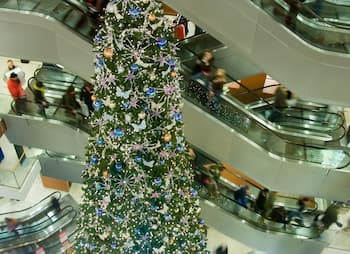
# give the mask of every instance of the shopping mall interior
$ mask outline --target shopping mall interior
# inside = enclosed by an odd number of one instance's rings
[[[212,253],[249,254],[350,254],[350,118],[349,95],[350,65],[350,0],[230,0],[163,0],[162,11],[175,38],[181,76],[180,88],[184,130],[194,183],[197,189],[202,218],[207,226],[207,249]],[[96,73],[96,34],[99,28],[108,22],[105,13],[116,16],[121,15],[114,6],[122,2],[142,6],[154,0],[102,1],[68,0],[0,0],[0,82],[0,253],[48,254],[73,253],[79,249],[78,232],[79,206],[82,202],[84,181],[82,174],[86,171],[87,149],[94,133],[91,117],[100,106],[90,93],[94,87],[103,87],[102,81],[93,78]],[[123,99],[120,107],[127,110],[133,102],[125,91],[117,91],[116,97]],[[10,87],[13,79],[23,88],[23,94],[16,97]],[[144,130],[142,116],[138,115],[141,124],[132,126],[138,132]],[[110,114],[101,114],[101,122],[113,121]],[[135,8],[128,13],[134,20],[140,15]],[[65,99],[68,93],[74,94],[73,106]],[[109,110],[117,107],[105,99],[104,105]],[[103,51],[104,58],[110,59],[114,53]],[[147,22],[154,23],[157,17],[148,15]],[[90,249],[90,253],[116,253]],[[169,72],[162,75],[176,76],[169,66]],[[226,252],[219,252],[220,245],[227,247]],[[146,64],[138,62],[137,68],[145,68]],[[221,76],[219,90],[214,84]],[[155,114],[157,109],[156,105],[150,109]],[[89,95],[87,100],[83,95],[87,90]],[[163,140],[172,140],[171,134]],[[140,159],[147,166],[150,162]],[[55,208],[55,200],[60,204]]]

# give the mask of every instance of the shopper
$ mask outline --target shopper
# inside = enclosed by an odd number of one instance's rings
[[[8,232],[10,233],[14,232],[16,236],[19,236],[19,232],[17,230],[17,220],[14,218],[5,218],[5,220],[7,227]]]
[[[196,64],[194,69],[193,70],[193,74],[202,73],[208,76],[211,74],[211,70],[214,62],[214,56],[212,51],[208,49],[206,50],[205,50],[197,56],[196,60]]]
[[[290,100],[291,100],[293,96],[291,91],[282,86],[281,86],[277,88],[274,97],[274,107],[272,110],[271,114],[268,116],[267,115],[268,120],[272,122],[276,122],[281,118],[283,113],[282,113],[287,107],[288,109],[289,101]]]
[[[215,254],[228,254],[228,247],[224,245],[219,246],[215,251]]]
[[[51,202],[51,207],[57,212],[55,213],[59,213],[61,210],[60,203],[59,201],[56,197],[52,197]]]
[[[289,6],[289,11],[286,17],[285,18],[285,23],[289,28],[293,30],[296,29],[296,22],[297,16],[301,8],[301,4],[299,0],[285,0],[285,1]]]
[[[74,115],[75,116],[80,108],[81,108],[79,103],[78,103],[76,99],[75,89],[72,85],[68,87],[62,99],[63,106],[65,107],[65,112],[68,114]]]
[[[227,83],[225,70],[221,68],[218,68],[215,73],[210,83],[210,89],[208,95],[208,107],[212,110],[216,112],[218,112],[220,108],[221,100],[221,96],[223,92],[224,85]]]
[[[39,114],[45,117],[46,117],[45,107],[46,108],[48,107],[48,103],[45,97],[45,89],[44,84],[40,81],[38,81],[34,84],[33,88],[33,92],[35,101],[37,104],[39,108],[38,111]]]
[[[326,230],[334,223],[336,223],[340,228],[342,225],[342,224],[338,222],[338,212],[339,206],[335,204],[331,204],[326,210],[320,220],[320,224],[319,225],[321,230]]]
[[[245,185],[234,192],[234,197],[237,203],[238,204],[246,208],[248,208],[248,204],[249,200],[247,196],[248,196],[249,186]]]
[[[264,212],[265,206],[265,205],[269,191],[267,188],[264,188],[262,191],[261,189],[256,200],[255,205],[255,209],[257,213],[262,214]]]
[[[19,67],[15,65],[13,60],[12,59],[8,59],[7,62],[7,67],[4,72],[3,79],[5,83],[7,82],[10,77],[11,73],[15,73],[19,76],[18,77],[22,84],[25,84],[25,73]]]
[[[270,216],[271,220],[275,221],[276,222],[286,224],[287,222],[286,217],[287,213],[284,207],[280,206],[278,207],[274,207],[271,211]]]
[[[22,87],[22,85],[16,73],[12,73],[11,72],[10,77],[7,82],[8,89],[12,97],[15,102],[15,106],[16,114],[23,114],[26,110],[26,95]]]
[[[276,198],[277,193],[273,191],[271,192],[269,192],[267,196],[266,203],[265,201],[263,216],[267,218],[269,217],[271,213],[274,206],[274,205]]]
[[[91,115],[94,110],[92,98],[91,98],[93,94],[93,87],[91,84],[87,83],[86,82],[82,88],[81,87],[80,96],[80,101],[84,103],[87,107],[88,111],[88,116],[92,116]]]

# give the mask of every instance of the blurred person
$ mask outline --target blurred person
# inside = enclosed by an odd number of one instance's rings
[[[19,232],[17,230],[17,220],[14,218],[5,218],[5,220],[8,232],[10,233],[14,232],[16,236],[19,236]]]
[[[210,83],[210,89],[208,95],[208,107],[212,110],[217,112],[219,110],[220,106],[221,99],[221,95],[223,92],[224,85],[227,83],[226,75],[226,71],[222,68],[218,68],[215,73]]]
[[[7,67],[4,72],[3,79],[5,83],[7,82],[10,77],[11,73],[14,73],[18,75],[18,77],[22,84],[25,84],[25,74],[18,66],[14,65],[14,61],[12,59],[8,59],[7,62]]]
[[[277,122],[282,116],[282,111],[288,107],[290,103],[288,102],[291,101],[293,97],[293,95],[291,91],[282,86],[279,86],[276,90],[274,97],[274,108],[269,116],[267,116],[267,119],[272,122]]]
[[[249,200],[247,196],[248,196],[249,188],[250,187],[246,185],[244,186],[243,186],[234,192],[234,197],[237,203],[242,206],[246,208],[248,208],[248,204]]]
[[[205,75],[209,76],[211,74],[211,70],[214,62],[214,56],[212,51],[208,49],[206,50],[205,50],[197,56],[196,60],[196,64],[194,69],[193,70],[193,74],[202,73]]]
[[[299,0],[284,0],[289,6],[289,10],[287,15],[285,18],[285,22],[286,26],[294,30],[296,27],[296,22],[297,16],[302,6]]]
[[[224,245],[220,245],[215,251],[215,254],[228,254],[228,247]]]
[[[34,84],[33,89],[34,99],[37,104],[39,108],[38,113],[43,116],[46,117],[45,108],[49,107],[48,106],[48,103],[45,97],[45,88],[44,84],[40,81],[38,81]]]
[[[269,217],[271,213],[274,206],[274,205],[276,198],[277,192],[273,191],[269,192],[268,193],[267,198],[264,207],[263,216],[267,218]]]
[[[57,212],[55,213],[59,213],[61,210],[60,202],[59,201],[56,197],[52,197],[51,200],[51,207]]]
[[[77,102],[76,97],[75,89],[72,85],[68,87],[62,99],[62,103],[65,108],[65,112],[68,114],[76,115],[78,111],[81,107],[79,103]]]
[[[91,115],[94,110],[92,98],[93,92],[93,88],[92,84],[87,83],[86,82],[82,88],[81,87],[80,96],[80,101],[84,103],[87,107],[88,111],[88,116],[92,116]]]
[[[257,198],[255,202],[255,208],[256,212],[260,214],[264,212],[265,206],[266,201],[268,196],[269,190],[266,188],[262,189],[264,190],[260,190]]]
[[[15,102],[15,109],[17,114],[21,114],[25,112],[26,106],[26,95],[22,87],[22,85],[18,76],[16,73],[12,73],[11,72],[10,77],[7,82],[8,89],[12,97]]]
[[[271,220],[275,221],[276,222],[286,224],[287,221],[286,218],[287,213],[284,207],[282,206],[278,206],[280,207],[274,207],[271,211],[270,216]]]
[[[329,206],[328,207],[324,213],[322,214],[317,215],[314,220],[318,226],[321,231],[327,230],[334,222],[338,227],[342,227],[342,225],[339,221],[338,223],[338,218],[339,206],[333,203]],[[318,218],[322,217],[321,218],[321,219]]]

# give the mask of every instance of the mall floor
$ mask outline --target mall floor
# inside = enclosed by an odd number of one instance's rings
[[[23,209],[34,204],[55,190],[43,187],[39,174],[38,175],[29,192],[25,200],[19,202],[5,198],[0,199],[0,212],[4,212]],[[337,230],[336,236],[329,248],[325,249],[322,254],[350,254],[350,230],[346,227],[349,225],[350,217],[350,210],[342,210],[340,217],[340,221],[344,224],[344,228],[340,230],[332,227],[331,230]],[[208,234],[208,246],[209,250],[214,250],[219,244],[228,244],[229,254],[240,254],[253,253],[250,248],[234,240],[229,238],[217,231],[209,227]],[[6,85],[2,79],[2,75],[5,70],[8,57],[0,57],[0,73],[1,77],[0,82],[0,113],[9,113],[11,100]],[[11,161],[17,161],[17,156],[5,136],[0,139],[0,145],[4,150],[8,160],[6,165],[1,167],[11,167]],[[14,59],[16,65],[18,65],[26,74],[26,79],[29,79],[37,68],[41,66],[40,62],[31,61],[29,64],[22,64],[18,59]],[[81,189],[82,185],[78,184],[72,184],[69,194],[79,203],[81,199],[82,193]],[[33,156],[38,152],[36,149],[27,149],[27,153]],[[62,192],[64,195],[69,193],[67,193]]]

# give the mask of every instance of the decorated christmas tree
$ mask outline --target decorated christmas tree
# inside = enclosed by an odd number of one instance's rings
[[[92,133],[87,150],[87,163],[83,175],[85,187],[79,220],[79,231],[77,253],[124,253],[128,254],[167,253],[206,253],[206,230],[203,220],[199,218],[200,211],[198,194],[194,186],[191,166],[183,132],[182,99],[180,92],[180,83],[179,62],[176,56],[176,41],[173,36],[173,23],[164,17],[161,4],[154,0],[114,0],[108,4],[103,25],[95,37],[95,95],[93,96],[95,111],[90,120]]]

